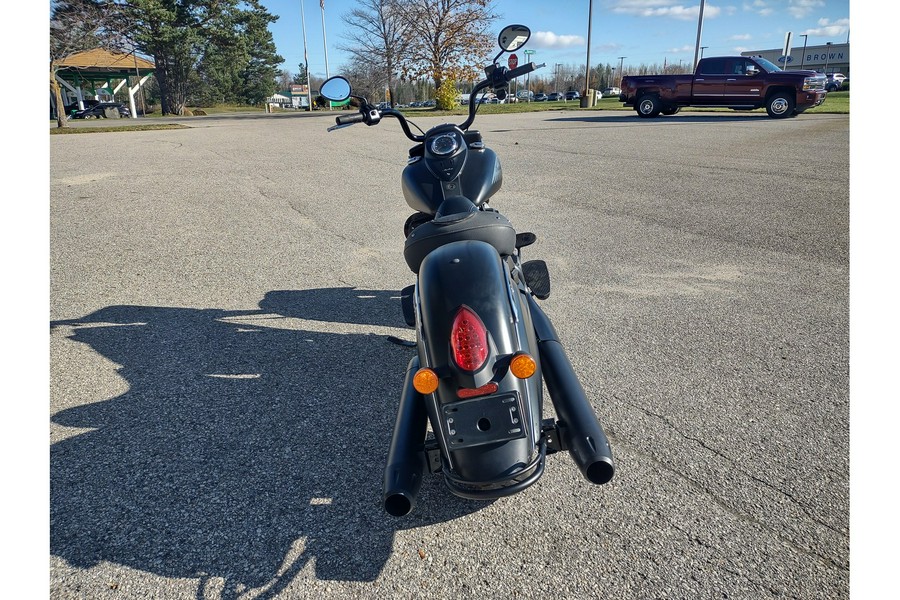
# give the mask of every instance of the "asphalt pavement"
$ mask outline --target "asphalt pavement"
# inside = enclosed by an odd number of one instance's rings
[[[589,484],[564,452],[549,457],[543,479],[519,495],[487,503],[454,498],[436,476],[428,476],[413,514],[397,520],[381,510],[382,472],[410,349],[387,341],[387,336],[415,339],[402,317],[397,291],[415,281],[402,256],[404,221],[410,213],[399,186],[409,144],[394,121],[325,133],[333,119],[320,114],[235,115],[181,119],[188,129],[50,136],[50,402],[50,594],[53,599],[486,598],[760,598],[837,599],[849,597],[848,269],[849,116],[811,114],[778,121],[757,113],[686,113],[644,121],[630,112],[561,111],[478,117],[476,126],[503,162],[503,188],[490,202],[521,231],[534,231],[539,239],[523,255],[548,262],[553,294],[543,303],[608,434],[618,466],[614,480],[602,487]],[[423,130],[445,119],[420,118]]]

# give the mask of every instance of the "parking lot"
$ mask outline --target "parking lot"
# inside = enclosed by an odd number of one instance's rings
[[[617,463],[616,477],[607,486],[591,486],[564,453],[549,457],[543,479],[521,494],[489,503],[459,500],[435,477],[427,478],[414,513],[402,519],[389,518],[380,508],[382,472],[410,349],[387,341],[387,335],[415,339],[403,320],[397,291],[414,281],[402,257],[404,221],[410,213],[399,187],[409,145],[394,121],[325,133],[334,120],[321,114],[262,114],[176,119],[190,129],[50,136],[51,405],[50,590],[52,598],[730,598],[847,598],[849,594],[849,309],[849,116],[816,114],[776,121],[758,113],[686,113],[644,121],[630,112],[556,112],[480,116],[475,123],[503,163],[503,187],[490,204],[539,239],[523,256],[548,262],[553,294],[543,303],[608,434]],[[421,118],[423,130],[442,119]]]

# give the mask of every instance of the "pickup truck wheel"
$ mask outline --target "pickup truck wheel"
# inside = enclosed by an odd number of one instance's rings
[[[659,98],[653,94],[645,94],[639,98],[636,108],[639,117],[644,118],[653,118],[659,116],[661,109],[661,104]]]
[[[677,106],[675,107],[668,107],[664,109],[661,110],[661,114],[666,116],[670,116],[675,114],[679,112],[682,108]]]
[[[777,92],[768,99],[766,105],[766,109],[769,116],[773,118],[782,118],[792,116],[794,112],[795,104],[794,98],[790,94],[783,92]]]

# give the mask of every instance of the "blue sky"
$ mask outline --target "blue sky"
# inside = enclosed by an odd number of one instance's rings
[[[786,32],[793,31],[796,48],[802,46],[801,34],[808,34],[808,45],[846,42],[849,34],[850,0],[706,0],[701,42],[705,56],[732,54],[747,50],[782,48]],[[591,63],[618,65],[620,56],[625,56],[624,64],[692,62],[698,26],[699,0],[594,0],[591,37]],[[495,26],[497,32],[507,23],[521,23],[530,27],[534,34],[526,47],[536,50],[535,62],[585,64],[587,44],[589,0],[494,0],[495,11],[501,15]],[[322,30],[322,14],[318,0],[260,0],[270,13],[280,15],[279,21],[270,26],[280,55],[286,59],[283,68],[295,72],[304,55],[300,13],[301,1],[305,14],[308,54],[311,73],[325,75],[325,53]],[[355,0],[325,0],[325,31],[328,44],[328,66],[333,74],[347,58],[336,47],[342,43],[343,23],[340,17],[356,5]]]

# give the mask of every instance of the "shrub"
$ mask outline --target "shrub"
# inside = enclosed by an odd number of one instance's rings
[[[439,110],[449,110],[457,106],[457,102],[458,92],[456,88],[455,81],[449,79],[445,79],[436,92],[435,97],[437,108]]]

